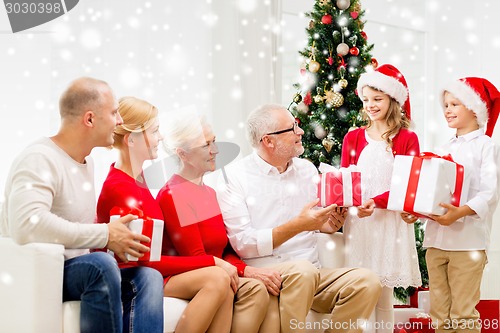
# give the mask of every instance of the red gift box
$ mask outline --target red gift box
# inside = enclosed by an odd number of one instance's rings
[[[326,172],[320,175],[320,180],[318,184],[318,196],[320,199],[318,206],[324,207],[333,204],[337,204],[337,206],[343,206],[347,207],[354,206],[358,206],[362,204],[361,181],[361,173],[347,169],[341,169],[339,170]]]
[[[162,220],[154,219],[144,215],[142,211],[138,209],[126,210],[116,207],[114,207],[110,213],[110,221],[129,214],[137,215],[139,218],[128,223],[128,228],[135,233],[144,235],[150,238],[151,242],[149,243],[140,243],[150,248],[150,252],[145,252],[143,256],[139,258],[126,254],[127,259],[130,261],[160,261],[161,255],[164,223]],[[119,261],[121,261],[116,255],[115,258]]]
[[[482,326],[481,333],[500,333],[500,300],[482,300],[476,305],[476,310],[480,313],[480,317]]]
[[[440,206],[440,203],[446,202],[458,206],[466,200],[470,178],[467,176],[463,167],[453,161],[450,155],[444,156],[439,156],[432,153],[422,153],[418,156],[411,156],[399,155],[395,157],[393,172],[391,180],[390,193],[387,208],[391,210],[409,212],[419,216],[423,216],[431,214],[441,215],[445,213],[446,209]]]

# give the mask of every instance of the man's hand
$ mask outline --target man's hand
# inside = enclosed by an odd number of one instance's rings
[[[299,215],[287,222],[272,229],[273,248],[276,248],[291,238],[300,233],[306,231],[316,231],[321,229],[324,224],[328,222],[328,218],[332,215],[329,214],[336,208],[336,205],[331,205],[324,208],[320,208],[316,207],[320,199],[317,199],[305,205]]]
[[[299,220],[302,227],[302,231],[313,231],[320,230],[324,224],[332,220],[332,212],[334,212],[338,205],[334,204],[323,208],[318,208],[317,205],[320,199],[316,199],[316,200],[309,203],[304,206],[298,217]]]
[[[215,265],[225,270],[229,276],[230,278],[230,285],[234,293],[236,293],[238,288],[239,283],[239,279],[236,267],[233,265],[229,263],[224,260],[214,256]]]
[[[108,237],[108,242],[106,247],[110,250],[124,262],[128,262],[126,254],[139,258],[143,256],[143,253],[150,251],[150,248],[139,243],[142,242],[150,243],[151,239],[146,236],[134,233],[125,225],[138,217],[134,215],[129,214],[113,221],[107,224],[109,236]]]
[[[262,281],[271,295],[278,296],[280,292],[282,280],[281,276],[279,272],[268,268],[259,268],[250,266],[246,266],[244,273],[245,277],[257,279]]]
[[[373,214],[375,207],[375,203],[373,199],[370,199],[368,200],[360,206],[356,207],[358,208],[358,214],[357,214],[359,218],[362,218],[370,216]]]
[[[418,217],[412,214],[404,212],[403,211],[400,215],[404,222],[408,223],[406,224],[411,224],[415,223],[418,219]]]
[[[331,212],[329,217],[326,223],[321,227],[320,231],[326,233],[334,233],[336,232],[344,225],[346,217],[348,213],[348,208],[346,207],[335,207],[333,211]]]
[[[440,203],[440,206],[447,209],[446,213],[442,215],[429,215],[433,220],[444,226],[448,226],[452,224],[461,218],[468,215],[473,215],[477,213],[466,205],[459,207],[446,203]]]

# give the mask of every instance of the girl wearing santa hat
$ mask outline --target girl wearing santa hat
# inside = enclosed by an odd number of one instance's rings
[[[459,207],[444,203],[440,205],[448,210],[443,216],[430,216],[434,219],[427,221],[423,246],[427,248],[426,259],[429,276],[431,308],[430,312],[436,332],[480,332],[481,325],[478,312],[475,308],[480,299],[480,287],[483,271],[486,263],[492,223],[492,216],[498,203],[498,183],[500,179],[498,171],[498,147],[491,138],[500,109],[500,94],[496,87],[484,78],[467,77],[448,84],[440,95],[445,118],[450,128],[456,129],[456,134],[445,144],[436,151],[440,154],[451,154],[454,161],[464,166],[464,171],[470,170],[470,185],[466,203]]]
[[[373,270],[379,277],[384,288],[375,310],[375,322],[370,325],[379,332],[393,332],[394,319],[393,304],[393,291],[395,287],[421,286],[421,280],[413,226],[403,222],[401,213],[376,208],[386,208],[395,155],[419,155],[419,142],[416,134],[409,130],[410,122],[410,104],[407,84],[405,79],[398,69],[391,65],[383,65],[372,71],[361,75],[357,85],[357,92],[363,103],[364,115],[368,126],[348,132],[344,138],[342,149],[341,167],[356,165],[362,176],[362,198],[371,198],[358,208],[358,216],[348,216],[344,229],[346,244],[346,265],[353,267],[364,267]]]

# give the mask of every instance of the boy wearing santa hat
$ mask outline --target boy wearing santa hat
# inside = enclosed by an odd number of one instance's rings
[[[442,147],[439,153],[450,153],[456,163],[463,165],[471,174],[470,186],[466,203],[459,207],[444,203],[440,205],[448,210],[444,215],[434,216],[427,222],[423,246],[427,248],[426,258],[429,276],[431,308],[430,313],[436,332],[480,332],[479,314],[475,308],[480,298],[480,287],[483,271],[486,264],[493,214],[498,202],[498,182],[500,178],[497,169],[498,149],[491,137],[500,109],[500,94],[496,87],[484,78],[467,77],[453,82],[444,88],[440,96],[445,118],[450,128],[456,129],[456,135]]]

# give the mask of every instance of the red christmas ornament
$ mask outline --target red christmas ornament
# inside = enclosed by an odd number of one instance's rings
[[[372,58],[371,60],[371,64],[374,69],[378,67],[378,60],[377,62],[376,58]]]
[[[300,119],[296,117],[295,120],[300,127],[301,123]]]
[[[307,106],[311,105],[312,101],[311,93],[309,90],[303,100],[303,103]]]
[[[354,11],[350,13],[351,16],[354,20],[358,18],[359,14],[357,11]]]
[[[366,40],[368,39],[367,34],[363,31],[360,33],[362,37]]]
[[[321,20],[323,24],[328,24],[326,25],[332,24],[332,16],[328,14],[325,14],[322,18]]]
[[[357,46],[352,46],[354,47],[351,47],[349,51],[351,55],[357,56],[359,53],[359,48],[355,47]]]
[[[327,61],[330,66],[333,65],[334,60],[332,56],[329,56],[327,60]]]

